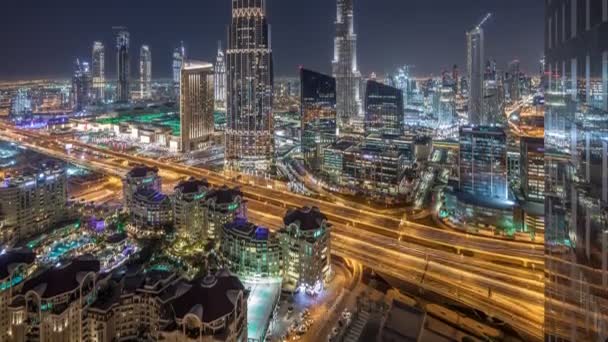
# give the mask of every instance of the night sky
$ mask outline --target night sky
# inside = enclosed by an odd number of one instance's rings
[[[218,39],[225,40],[227,26],[230,19],[230,0],[97,0],[93,1],[73,0],[21,0],[6,2],[0,12],[0,80],[8,80],[41,77],[70,77],[73,59],[80,57],[90,61],[92,41],[101,39],[106,45],[106,78],[115,78],[115,57],[112,26],[127,26],[131,34],[132,75],[137,76],[136,65],[141,44],[150,44],[152,52],[154,78],[170,76],[172,49],[184,40],[190,58],[214,61]],[[486,57],[496,59],[500,68],[515,57],[520,59],[524,70],[536,73],[543,50],[543,27],[544,1],[538,0],[355,0],[355,20],[358,37],[358,53],[359,67],[364,75],[374,72],[384,74],[403,64],[415,65],[414,75],[438,74],[456,62],[464,73],[466,53],[465,31],[473,27],[489,11],[495,15],[486,25]],[[276,76],[295,76],[298,64],[323,72],[330,72],[333,47],[335,0],[267,0],[272,37]]]

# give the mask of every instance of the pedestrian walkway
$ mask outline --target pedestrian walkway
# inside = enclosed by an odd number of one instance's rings
[[[359,339],[368,321],[369,321],[370,313],[366,311],[361,311],[358,315],[357,319],[352,324],[350,328],[348,333],[343,341],[350,342],[357,342]]]

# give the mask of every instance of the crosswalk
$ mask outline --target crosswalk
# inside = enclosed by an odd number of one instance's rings
[[[355,342],[359,341],[359,339],[362,333],[364,328],[368,321],[370,316],[370,313],[366,311],[361,311],[358,315],[357,319],[353,322],[344,340],[344,341],[349,342]]]

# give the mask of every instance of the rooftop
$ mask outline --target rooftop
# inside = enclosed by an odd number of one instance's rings
[[[25,264],[29,265],[34,263],[35,259],[35,254],[29,250],[25,249],[16,249],[7,251],[0,255],[0,280],[4,279],[10,276],[15,267],[21,264]]]
[[[149,172],[156,173],[158,173],[158,168],[152,168],[147,166],[141,165],[135,167],[129,171],[128,176],[131,177],[137,178],[146,177]]]
[[[181,181],[175,188],[176,192],[179,188],[180,193],[187,194],[197,193],[209,188],[209,184],[206,179],[199,180],[192,178],[188,179],[190,180],[185,181]]]
[[[185,70],[191,70],[206,69],[213,68],[213,64],[207,62],[194,60],[186,60],[183,66],[184,71]]]
[[[237,196],[243,197],[242,192],[237,188],[230,188],[226,186],[222,186],[224,187],[214,189],[209,193],[208,198],[214,198],[217,204],[226,204],[234,202]]]
[[[326,216],[320,212],[319,208],[315,207],[305,207],[301,208],[295,209],[290,209],[287,213],[284,218],[284,224],[287,225],[298,222],[300,226],[300,230],[312,230],[320,228],[323,221],[327,220]]]
[[[242,218],[238,218],[231,223],[227,224],[225,227],[226,230],[230,230],[242,236],[245,236],[255,240],[261,241],[265,241],[269,239],[270,234],[269,229],[264,227],[258,226]]]

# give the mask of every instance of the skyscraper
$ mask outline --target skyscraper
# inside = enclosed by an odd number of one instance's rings
[[[101,101],[105,100],[105,47],[102,42],[97,41],[93,43],[92,56],[92,63],[91,67],[92,71],[93,89],[93,95],[96,100]]]
[[[182,69],[180,91],[180,120],[182,147],[182,152],[188,152],[198,149],[200,144],[209,140],[214,131],[214,76],[213,65],[205,62],[193,61],[184,61]]]
[[[91,79],[91,70],[88,62],[81,61],[77,59],[74,65],[74,73],[72,79],[72,91],[71,95],[72,107],[75,111],[81,111],[89,104],[91,97],[91,88],[92,84]]]
[[[473,125],[483,125],[488,124],[484,118],[484,70],[484,30],[479,25],[467,33],[467,53],[468,91],[469,101],[468,103],[469,123]]]
[[[117,96],[116,98],[117,102],[128,102],[130,99],[130,91],[129,87],[130,81],[130,58],[129,54],[130,36],[128,31],[123,27],[117,29],[118,31],[116,37],[117,61]]]
[[[366,133],[375,133],[393,135],[399,135],[403,134],[404,116],[403,92],[399,89],[377,82],[371,80],[367,82],[365,96],[365,129]]]
[[[273,62],[269,26],[267,22],[265,0],[246,1],[240,0],[232,0],[232,19],[228,34],[227,66],[228,78],[227,82],[228,92],[227,124],[225,134],[225,154],[227,167],[239,168],[256,169],[263,171],[271,169],[273,162],[274,150],[272,106],[273,102]]]
[[[185,56],[185,49],[182,41],[180,47],[174,49],[173,56],[172,68],[173,72],[173,89],[175,98],[179,101],[180,87],[180,83],[181,71],[183,63]]]
[[[336,83],[335,78],[302,68],[300,71],[301,89],[301,150],[306,166],[314,171],[320,169],[320,162],[323,155],[322,150],[323,147],[333,143],[336,139]]]
[[[152,70],[152,60],[151,51],[148,45],[142,45],[140,52],[140,97],[143,101],[151,98],[151,94]]]
[[[348,128],[352,124],[352,120],[360,116],[362,112],[362,108],[360,96],[360,80],[361,76],[357,66],[356,47],[357,36],[354,32],[354,27],[353,0],[337,0],[337,8],[336,31],[333,66],[333,75],[336,80],[337,100],[338,134]]]
[[[214,96],[215,100],[215,105],[216,109],[224,110],[226,107],[226,68],[225,55],[221,45],[221,41],[219,41],[215,67],[215,92]]]

